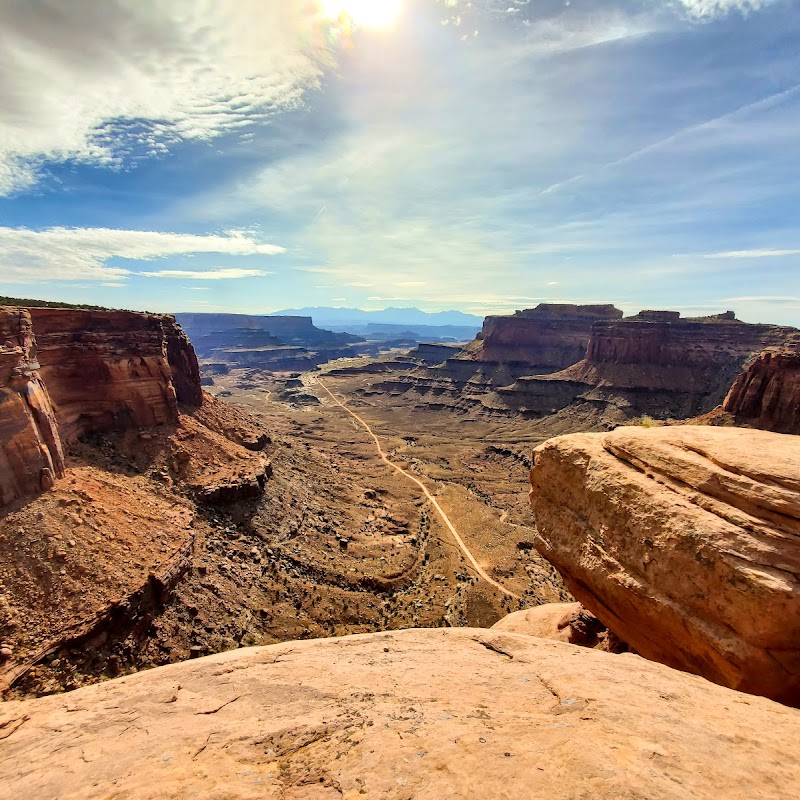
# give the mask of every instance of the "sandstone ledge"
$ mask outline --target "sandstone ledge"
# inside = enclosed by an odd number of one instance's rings
[[[240,650],[146,672],[62,695],[0,706],[0,783],[7,797],[26,798],[217,798],[354,799],[537,798],[677,798],[776,799],[794,797],[800,774],[800,713],[760,698],[742,695],[631,655],[616,656],[525,636],[474,629],[436,629],[392,632]]]
[[[537,550],[558,568],[572,594],[632,648],[647,657],[706,677],[721,684],[795,704],[800,700],[800,437],[744,429],[680,426],[665,428],[620,428],[608,434],[577,434],[554,439],[537,448],[531,477],[533,505],[538,529]]]

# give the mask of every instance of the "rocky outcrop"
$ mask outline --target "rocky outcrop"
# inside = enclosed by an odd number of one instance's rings
[[[735,381],[723,404],[723,411],[732,414],[737,423],[783,433],[800,434],[800,340],[796,340],[788,347],[765,351],[746,368]]]
[[[532,607],[508,614],[492,626],[493,630],[515,633],[538,637],[613,653],[629,652],[628,645],[607,628],[599,619],[579,602],[554,602]]]
[[[268,480],[272,477],[273,469],[270,463],[263,462],[254,466],[250,466],[244,470],[231,471],[227,474],[214,476],[210,481],[207,477],[203,482],[191,485],[195,498],[200,502],[207,505],[219,506],[226,505],[256,498],[262,494]]]
[[[178,402],[197,407],[202,401],[199,372],[192,346],[172,317],[138,313],[69,309],[0,307],[0,428],[3,444],[0,460],[0,507],[48,486],[63,472],[63,444],[85,433],[106,430],[120,430],[178,422]]]
[[[800,439],[762,431],[694,426],[663,428],[621,428],[607,434],[576,434],[551,440],[535,450],[531,494],[538,532],[536,549],[556,566],[572,594],[623,640],[643,656],[742,691],[764,695],[793,705],[800,702]]]
[[[17,499],[50,487],[54,479],[63,475],[64,458],[53,406],[39,371],[30,315],[26,310],[0,306],[0,444],[0,508]]]
[[[623,313],[612,305],[539,304],[536,308],[519,311],[510,316],[488,316],[478,337],[479,345],[470,354],[476,360],[512,364],[524,364],[528,369],[527,374],[554,372],[571,365],[583,358],[586,353],[593,325],[602,320],[619,320]]]
[[[586,647],[597,647],[602,644],[607,630],[605,626],[585,608],[579,602],[570,603],[548,603],[508,614],[492,626],[493,630],[515,633],[549,639]]]
[[[199,367],[195,350],[186,334],[173,317],[161,317],[166,341],[167,358],[178,403],[193,407],[200,407],[203,402],[203,395]]]
[[[488,797],[564,800],[577,797],[718,800],[794,797],[800,774],[800,713],[764,699],[745,696],[632,656],[617,656],[513,634],[473,629],[403,631],[244,649],[153,670],[62,695],[0,705],[0,783],[12,797],[171,799],[192,796],[323,800],[360,797],[393,800]]]

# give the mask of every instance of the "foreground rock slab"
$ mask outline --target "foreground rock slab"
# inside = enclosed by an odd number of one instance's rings
[[[800,701],[800,438],[762,431],[696,426],[660,428],[621,428],[607,434],[576,434],[551,440],[536,449],[531,494],[538,529],[537,550],[557,567],[573,595],[639,654],[742,691],[761,694],[796,706]]]
[[[218,798],[353,799],[536,798],[713,798],[794,798],[800,774],[800,713],[767,700],[740,694],[632,655],[617,656],[516,634],[473,629],[428,629],[290,643],[236,651],[142,673],[59,696],[0,705],[0,784],[4,797],[26,798]]]

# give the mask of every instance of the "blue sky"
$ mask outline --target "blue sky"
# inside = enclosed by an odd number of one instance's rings
[[[505,313],[541,302],[614,302],[629,312],[655,307],[680,309],[685,315],[733,309],[745,320],[800,324],[800,3],[789,0],[438,0],[371,0],[397,6],[394,24],[374,27],[364,17],[364,0],[339,3],[353,14],[333,14],[331,0],[36,0],[0,0],[0,293],[163,311],[228,311],[263,313],[287,307],[326,305],[372,308],[415,305],[429,312],[453,308],[476,314]]]

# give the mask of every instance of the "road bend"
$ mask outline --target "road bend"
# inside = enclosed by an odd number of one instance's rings
[[[522,598],[489,576],[479,564],[436,499],[421,480],[390,459],[382,447],[381,442],[368,423],[334,395],[320,378],[314,379],[333,401],[337,405],[358,422],[366,431],[373,440],[381,459],[385,464],[417,485],[427,499],[433,506],[444,524],[452,535],[459,548],[481,578],[507,596],[517,599]]]

